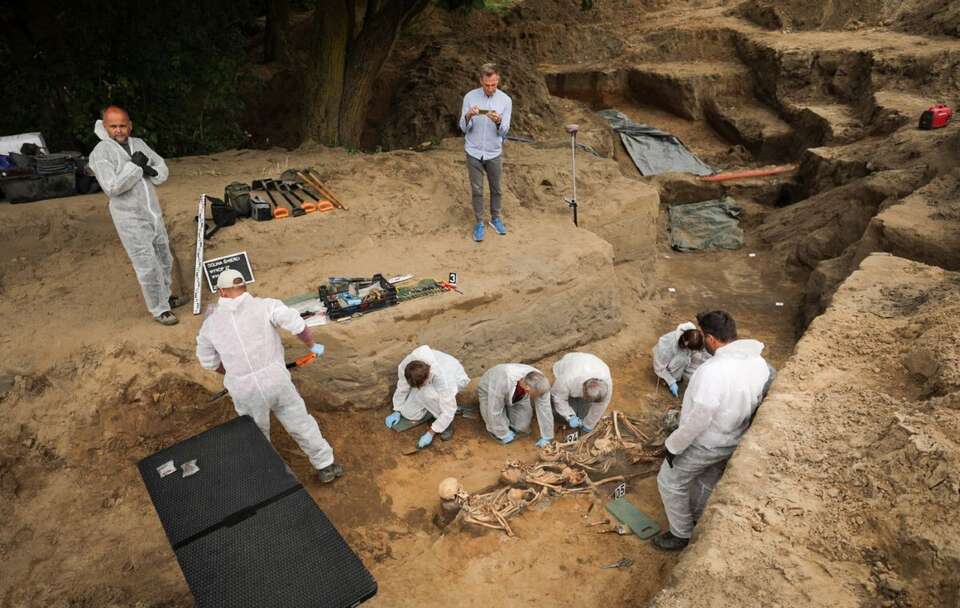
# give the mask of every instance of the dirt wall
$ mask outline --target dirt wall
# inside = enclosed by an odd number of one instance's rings
[[[960,275],[885,254],[870,255],[838,290],[828,311],[813,322],[775,383],[771,393],[732,459],[667,587],[650,604],[658,608],[681,606],[954,606],[960,599],[960,521],[954,516],[960,503],[960,400],[957,353],[960,304]]]

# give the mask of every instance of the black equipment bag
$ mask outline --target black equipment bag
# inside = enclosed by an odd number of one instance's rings
[[[237,218],[237,211],[222,200],[208,195],[206,200],[210,201],[214,224],[219,228],[234,225]]]
[[[377,582],[309,495],[249,416],[242,416],[148,456],[138,463],[140,473],[198,608],[346,608],[358,605],[377,594]]]
[[[251,217],[251,202],[250,193],[251,189],[248,184],[238,182],[234,182],[225,186],[224,195],[224,199],[228,205],[234,209],[239,217]]]
[[[22,203],[48,199],[72,196],[76,194],[76,177],[72,169],[65,173],[49,175],[23,175],[0,178],[0,189],[5,197],[12,203]]]

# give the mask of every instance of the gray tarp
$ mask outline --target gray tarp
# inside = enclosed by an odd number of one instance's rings
[[[671,172],[691,173],[697,175],[709,175],[715,171],[699,159],[676,137],[668,133],[646,125],[633,123],[627,116],[617,110],[607,109],[597,113],[609,122],[614,131],[619,134],[624,145],[641,174],[645,176]]]
[[[739,249],[743,244],[743,232],[739,225],[738,219],[743,211],[730,196],[722,199],[682,205],[671,205],[668,210],[670,239],[672,248],[679,251],[688,251],[718,249]]]

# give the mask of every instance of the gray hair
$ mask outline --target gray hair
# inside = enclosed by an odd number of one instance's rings
[[[498,69],[495,63],[489,62],[481,65],[479,69],[478,76],[482,78],[494,75],[499,75]]]
[[[530,371],[523,379],[524,384],[530,392],[534,393],[539,396],[547,393],[550,389],[550,384],[545,375],[538,371]]]
[[[596,403],[604,400],[608,394],[609,388],[607,382],[603,380],[595,378],[591,378],[584,382],[583,387],[583,393],[584,397],[587,401]]]

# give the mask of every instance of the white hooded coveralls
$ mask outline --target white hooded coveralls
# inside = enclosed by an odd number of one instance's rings
[[[551,389],[553,405],[558,414],[566,419],[575,414],[582,419],[583,425],[590,429],[594,429],[606,410],[612,398],[613,388],[612,378],[608,366],[594,354],[574,352],[567,354],[554,364],[553,369],[555,380]],[[605,398],[600,402],[594,403],[586,401],[583,397],[583,383],[593,378],[605,381],[608,388]],[[553,438],[552,425],[550,425],[549,436],[543,435],[549,439]],[[541,428],[542,433],[546,430]]]
[[[160,203],[155,188],[167,180],[169,172],[164,160],[140,138],[128,137],[129,153],[110,137],[100,119],[95,122],[95,133],[101,140],[90,154],[89,165],[102,189],[110,199],[109,210],[120,239],[131,261],[142,291],[147,309],[155,317],[170,310],[169,302],[173,261]],[[143,152],[149,159],[149,165],[158,172],[155,177],[144,177],[142,168],[132,162],[131,155],[138,151]]]
[[[527,394],[514,404],[512,400],[518,382],[528,374],[538,370],[528,365],[520,364],[499,364],[486,371],[478,382],[479,409],[486,426],[487,431],[499,439],[504,440],[511,427],[516,431],[529,432],[533,413],[535,409],[541,436],[552,435],[553,421],[549,391],[536,399],[535,405],[531,403],[531,396]]]
[[[660,337],[653,350],[653,367],[656,375],[665,381],[668,385],[679,382],[683,379],[689,380],[693,373],[702,362],[711,356],[704,351],[693,351],[679,346],[680,337],[686,330],[697,329],[692,322],[685,322],[678,325],[676,329]]]
[[[457,408],[456,396],[470,381],[461,363],[451,355],[422,344],[403,359],[398,367],[398,384],[393,396],[393,410],[400,412],[403,417],[413,421],[421,420],[429,414],[435,418],[430,429],[435,433],[441,433],[446,430],[455,417]],[[406,382],[404,370],[411,361],[420,361],[430,366],[428,378],[421,388],[413,388]]]
[[[292,381],[284,360],[284,350],[277,327],[295,334],[301,334],[306,326],[299,313],[275,299],[254,297],[245,293],[236,298],[220,298],[214,312],[204,321],[197,339],[197,356],[204,369],[216,370],[222,364],[225,370],[224,383],[233,400],[238,415],[250,415],[269,440],[270,416],[271,411],[308,457],[313,467],[319,470],[334,463],[333,449],[323,437],[316,421],[310,414]]]
[[[715,355],[697,369],[684,396],[678,428],[666,439],[665,446],[675,456],[672,467],[664,460],[658,475],[658,486],[668,519],[671,533],[682,538],[689,538],[693,530],[694,520],[702,509],[727,460],[736,448],[764,394],[765,386],[772,372],[761,355],[764,345],[757,340],[745,339],[732,342],[716,350]]]

